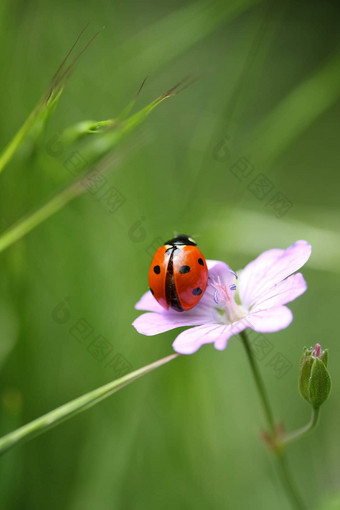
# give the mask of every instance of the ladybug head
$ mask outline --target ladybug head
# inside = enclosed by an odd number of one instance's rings
[[[181,234],[164,243],[164,245],[189,245],[196,246],[197,244],[192,238],[186,235],[182,234]]]

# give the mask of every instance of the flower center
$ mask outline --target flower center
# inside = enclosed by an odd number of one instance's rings
[[[246,316],[247,312],[242,306],[241,304],[236,303],[235,298],[235,293],[237,289],[236,283],[237,277],[236,273],[232,272],[235,278],[233,282],[229,284],[223,284],[219,276],[218,278],[210,281],[210,286],[214,289],[213,296],[215,302],[218,306],[217,310],[224,316],[227,323],[235,322],[241,319]]]

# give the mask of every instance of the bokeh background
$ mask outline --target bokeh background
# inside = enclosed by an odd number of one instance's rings
[[[304,346],[319,342],[329,349],[333,388],[330,400],[323,406],[318,430],[288,448],[288,462],[309,509],[340,509],[339,382],[340,208],[339,148],[338,137],[340,63],[337,2],[266,2],[247,0],[173,2],[98,0],[94,2],[2,0],[0,8],[1,38],[0,148],[8,142],[31,111],[80,30],[90,21],[85,40],[105,24],[103,31],[79,61],[40,140],[24,144],[0,177],[0,232],[44,202],[73,179],[60,157],[51,155],[50,143],[60,131],[82,119],[108,119],[120,113],[133,97],[146,74],[151,74],[137,102],[142,107],[189,74],[199,79],[181,94],[162,103],[128,140],[122,162],[106,177],[126,201],[113,213],[87,192],[1,254],[0,299],[0,430],[2,435],[69,400],[118,377],[120,370],[137,368],[171,353],[175,331],[149,338],[140,335],[130,326],[137,314],[133,306],[147,287],[147,271],[155,246],[177,232],[195,235],[206,258],[226,260],[236,271],[269,247],[285,248],[298,239],[307,239],[313,246],[313,254],[303,272],[309,286],[307,293],[290,305],[295,317],[290,328],[266,337],[272,353],[259,361],[276,416],[290,430],[308,423],[310,410],[297,392],[298,364]],[[99,405],[26,444],[9,451],[0,461],[1,509],[118,509],[290,509],[270,455],[259,439],[259,430],[264,425],[254,385],[239,338],[233,337],[223,353],[208,345],[192,356],[183,356],[146,376]],[[110,351],[104,360],[91,343],[100,337],[110,343]],[[281,371],[270,361],[274,355],[285,357],[288,368]],[[89,333],[78,340],[81,326]],[[119,354],[120,364],[108,362]]]

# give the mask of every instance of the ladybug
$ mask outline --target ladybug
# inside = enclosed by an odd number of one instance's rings
[[[208,268],[204,257],[193,239],[185,235],[178,235],[157,249],[152,260],[149,272],[149,283],[150,291],[161,306],[167,310],[170,308],[180,312],[192,309],[201,299],[206,289],[208,281]]]

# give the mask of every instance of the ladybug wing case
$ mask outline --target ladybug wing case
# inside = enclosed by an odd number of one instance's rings
[[[149,287],[151,292],[155,298],[163,308],[168,309],[169,307],[166,297],[166,282],[167,270],[170,256],[170,252],[166,253],[167,247],[163,245],[156,251],[151,264],[148,277],[149,281]]]
[[[206,289],[208,281],[208,269],[204,257],[200,251],[196,246],[185,246],[180,250],[176,250],[173,259],[173,264],[175,284],[177,295],[183,310],[188,310],[194,307],[199,301],[203,295]]]

